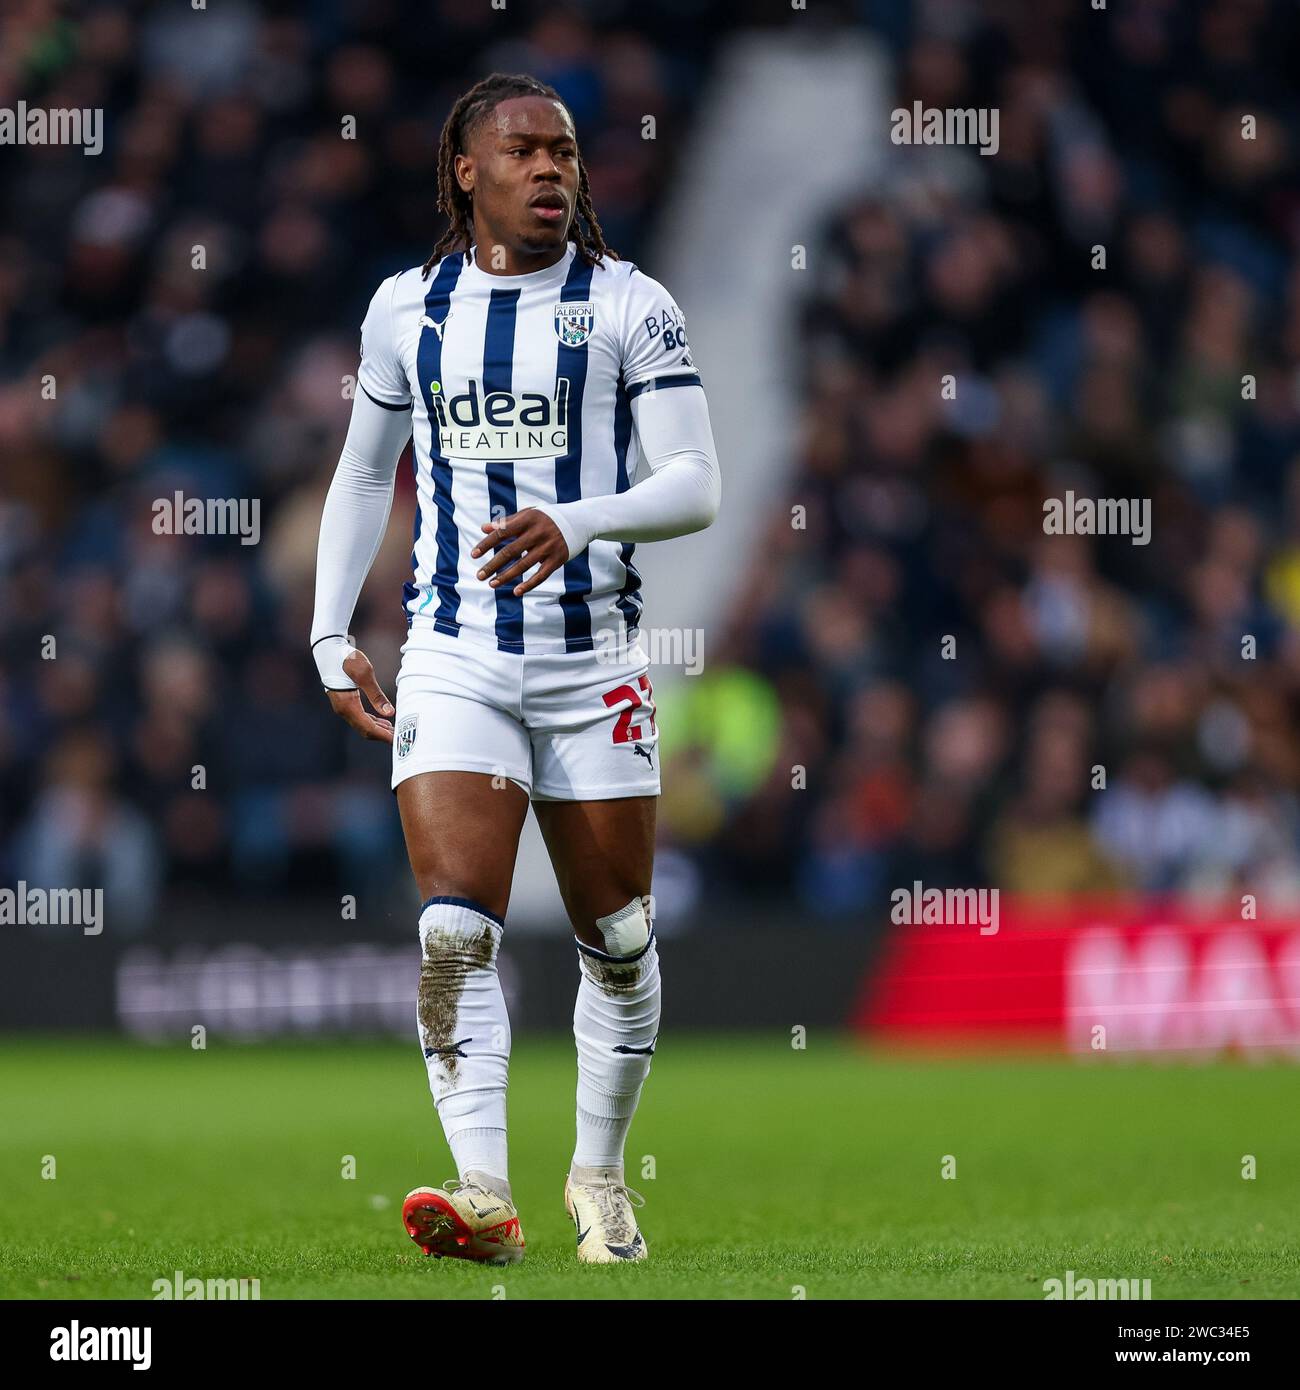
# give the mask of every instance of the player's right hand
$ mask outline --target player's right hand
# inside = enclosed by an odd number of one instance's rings
[[[366,739],[393,743],[392,717],[395,713],[394,707],[379,686],[369,659],[359,650],[353,650],[343,661],[343,672],[357,685],[358,690],[345,691],[333,690],[327,691],[328,698],[334,711]],[[362,694],[377,713],[381,718],[367,711],[362,702]]]

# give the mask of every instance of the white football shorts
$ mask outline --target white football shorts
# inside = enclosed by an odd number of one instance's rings
[[[638,640],[622,650],[528,654],[504,653],[465,628],[455,638],[417,621],[409,631],[396,684],[392,787],[419,773],[444,770],[479,772],[511,779],[534,800],[580,801],[660,794],[655,709],[646,656]]]

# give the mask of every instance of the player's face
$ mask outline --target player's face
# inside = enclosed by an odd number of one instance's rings
[[[462,188],[472,192],[476,239],[482,245],[503,245],[506,249],[529,257],[558,250],[565,245],[576,204],[579,175],[577,141],[570,115],[559,102],[530,95],[501,101],[471,135],[468,154],[457,157],[456,172]]]

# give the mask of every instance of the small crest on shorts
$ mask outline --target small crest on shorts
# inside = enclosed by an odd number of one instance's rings
[[[398,759],[405,759],[411,751],[416,738],[417,730],[418,715],[411,715],[400,720],[396,728],[395,737],[396,755]]]
[[[594,304],[590,302],[569,302],[555,304],[555,331],[560,343],[570,347],[578,347],[586,343],[590,337],[594,324]]]

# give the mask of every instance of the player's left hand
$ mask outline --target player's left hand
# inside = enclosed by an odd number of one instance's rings
[[[513,592],[518,597],[537,586],[569,559],[567,544],[555,522],[543,512],[533,508],[527,508],[496,523],[486,523],[481,528],[488,534],[471,552],[471,558],[477,559],[495,546],[499,548],[477,573],[478,580],[488,579],[490,587],[496,588],[514,579],[520,579],[531,567],[537,567],[530,577],[515,585]]]

